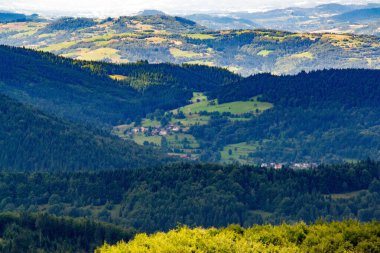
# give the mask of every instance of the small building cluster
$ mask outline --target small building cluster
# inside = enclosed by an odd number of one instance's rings
[[[286,167],[293,169],[300,169],[298,170],[305,169],[310,169],[315,168],[319,165],[316,163],[263,163],[262,162],[261,167],[264,168],[282,169]]]
[[[141,126],[139,127],[135,127],[130,130],[128,130],[124,133],[127,135],[135,135],[139,133],[142,133],[148,136],[165,136],[172,132],[175,133],[181,132],[185,129],[177,125],[171,124],[169,126],[163,127],[159,126],[159,125],[151,127],[145,127]]]

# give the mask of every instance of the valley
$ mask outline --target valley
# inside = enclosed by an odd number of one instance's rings
[[[236,0],[232,9],[229,1],[202,1],[202,6],[193,6],[197,0],[171,4],[168,13],[152,9],[165,1],[106,1],[46,1],[2,0],[0,6],[0,45],[0,252],[14,253],[85,252],[105,253],[148,252],[182,253],[245,252],[379,252],[380,242],[380,4],[339,4],[330,2],[317,6],[309,0],[298,3],[279,2],[276,9],[267,10],[262,2]]]
[[[269,103],[259,101],[258,97],[254,97],[247,101],[241,101],[219,104],[216,99],[210,100],[201,92],[194,92],[192,99],[188,102],[191,104],[166,112],[157,111],[146,118],[142,119],[140,124],[134,123],[127,125],[122,125],[114,127],[113,132],[116,135],[124,139],[132,140],[141,145],[148,146],[159,146],[165,150],[171,155],[178,156],[192,160],[197,160],[201,152],[199,144],[194,136],[188,133],[191,126],[208,125],[210,120],[210,115],[217,114],[227,115],[228,120],[232,122],[241,121],[248,121],[267,110],[271,109],[273,105]],[[221,158],[221,162],[231,162],[238,161],[242,163],[250,163],[248,157],[250,153],[255,149],[247,143],[224,146]],[[232,150],[236,151],[236,155],[232,156]]]

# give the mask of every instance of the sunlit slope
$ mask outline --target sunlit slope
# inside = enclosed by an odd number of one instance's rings
[[[131,241],[127,243],[121,242],[113,246],[105,245],[94,252],[99,253],[109,253],[150,252],[154,253],[169,252],[175,253],[218,252],[232,253],[239,252],[287,252],[378,252],[380,240],[378,236],[380,232],[380,226],[379,222],[366,223],[362,224],[354,221],[343,221],[345,222],[323,223],[324,222],[309,226],[303,223],[293,225],[269,226],[256,226],[246,229],[233,225],[223,229],[210,229],[181,227],[177,229],[164,233],[160,232],[149,236],[145,234],[139,234]]]
[[[347,34],[317,33],[294,33],[261,29],[257,30],[241,30],[211,31],[188,20],[181,18],[162,15],[152,16],[124,17],[101,20],[67,18],[48,22],[24,22],[0,24],[0,44],[30,47],[76,59],[89,60],[97,60],[120,63],[134,62],[142,59],[155,63],[161,62],[201,64],[224,67],[245,75],[262,72],[272,72],[277,74],[290,73],[296,73],[302,70],[308,70],[328,68],[379,68],[380,42],[379,37]]]

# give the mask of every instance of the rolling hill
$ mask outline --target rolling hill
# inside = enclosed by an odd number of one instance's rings
[[[335,20],[349,22],[353,23],[355,22],[359,22],[363,20],[380,19],[380,8],[372,8],[370,9],[364,9],[356,10],[344,13],[333,17]]]
[[[166,157],[155,151],[148,148],[141,147],[131,142],[121,140],[99,131],[86,128],[52,117],[19,103],[0,94],[0,170],[20,170],[24,171],[37,170],[62,171],[63,170],[76,170],[137,168],[156,164],[165,161]]]
[[[263,72],[270,72],[278,74],[298,73],[302,70],[312,70],[336,67],[343,68],[379,68],[380,41],[378,37],[347,34],[332,34],[334,30],[324,33],[284,32],[280,31],[260,29],[256,30],[231,30],[213,31],[184,18],[161,15],[112,18],[101,20],[77,18],[65,18],[51,21],[14,23],[0,24],[0,44],[33,48],[76,59],[120,63],[135,62],[141,60],[147,60],[152,63],[163,63],[161,62],[196,64],[223,67],[244,75]],[[377,27],[360,26],[356,28],[363,31],[371,29],[376,31]],[[316,27],[315,31],[329,30],[329,27]],[[247,19],[243,14],[239,19]],[[342,32],[354,32],[349,29]],[[220,18],[218,22],[226,22]]]
[[[284,9],[276,9],[263,12],[243,12],[221,13],[215,13],[203,15],[191,15],[186,17],[199,23],[200,24],[213,29],[224,29],[218,21],[221,16],[225,22],[224,26],[227,28],[244,29],[254,29],[258,27],[270,29],[282,30],[294,32],[313,33],[319,33],[323,32],[330,33],[351,33],[356,34],[379,35],[380,31],[378,30],[379,24],[378,16],[374,12],[374,8],[380,8],[379,4],[373,3],[365,5],[345,5],[334,3],[330,3],[308,8],[292,7]],[[239,20],[245,20],[240,23]]]
[[[157,110],[170,110],[185,105],[192,96],[193,91],[210,89],[238,79],[239,77],[225,70],[201,66],[178,66],[170,64],[158,64],[152,65],[142,62],[135,64],[120,65],[79,61],[58,57],[52,54],[12,47],[0,46],[0,92],[27,104],[31,104],[39,109],[67,119],[93,124],[107,126],[127,123],[133,121]],[[123,81],[114,80],[115,75],[124,78]]]

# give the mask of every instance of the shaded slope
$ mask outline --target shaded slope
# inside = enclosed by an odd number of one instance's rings
[[[179,66],[168,64],[161,64],[151,65],[144,63],[120,65],[79,61],[58,57],[52,54],[12,47],[0,46],[0,92],[17,99],[21,102],[31,104],[42,110],[54,113],[62,117],[85,122],[110,125],[121,124],[145,115],[157,109],[173,109],[183,105],[192,97],[192,91],[197,89],[208,90],[214,87],[230,81],[238,80],[239,77],[225,70],[198,66]],[[108,75],[117,74],[128,76],[131,81],[119,82],[112,80]],[[144,92],[140,92],[133,87],[133,82],[143,85]]]
[[[0,95],[0,161],[1,169],[18,170],[75,170],[98,169],[133,168],[157,164],[162,157],[152,150],[141,147],[133,143],[123,141],[99,132],[77,126],[46,115],[30,108],[24,106],[4,96]]]

